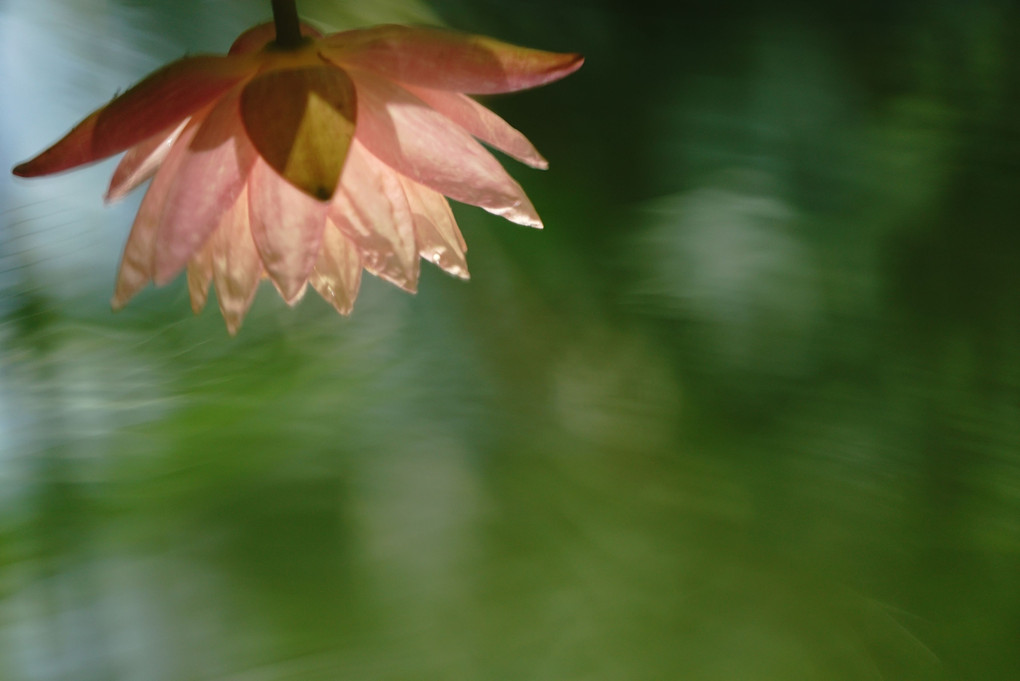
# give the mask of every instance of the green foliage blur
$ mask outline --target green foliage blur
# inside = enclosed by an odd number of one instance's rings
[[[582,71],[548,88],[485,101],[533,140],[552,165],[539,173],[504,159],[546,221],[543,233],[518,227],[471,207],[454,207],[469,246],[470,283],[425,266],[416,297],[367,276],[353,316],[343,319],[313,294],[289,309],[265,283],[238,337],[228,336],[214,304],[192,317],[183,280],[141,294],[116,316],[107,309],[117,263],[139,197],[106,209],[100,202],[112,165],[41,180],[0,179],[0,679],[123,680],[706,681],[1008,680],[1020,678],[1020,11],[1009,2],[735,2],[658,5],[607,0],[300,0],[304,16],[333,31],[378,22],[439,23],[540,48],[586,54]],[[271,16],[262,0],[8,0],[0,5],[1,159],[5,169],[44,147],[90,110],[160,64],[188,52],[222,52],[244,28]]]

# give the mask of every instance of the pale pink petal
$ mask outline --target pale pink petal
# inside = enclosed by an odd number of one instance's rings
[[[340,313],[344,315],[350,314],[359,291],[361,275],[362,263],[357,249],[329,218],[326,225],[318,258],[309,280],[318,293]]]
[[[187,282],[192,309],[195,314],[199,314],[207,302],[209,287],[212,277],[212,251],[211,244],[206,243],[187,264]]]
[[[259,157],[252,168],[249,183],[249,204],[252,235],[268,274],[286,301],[293,303],[303,291],[309,273],[316,262],[329,204],[312,198],[279,176],[266,162]]]
[[[398,175],[369,152],[357,140],[351,147],[340,188],[330,208],[330,217],[347,237],[357,246],[367,270],[411,292],[416,291],[419,268],[412,215]]]
[[[249,216],[249,196],[245,188],[224,216],[218,228],[211,238],[207,247],[211,250],[213,278],[215,284],[219,306],[230,334],[237,334],[244,317],[253,302],[263,271],[263,265],[251,234]]]
[[[421,257],[438,266],[448,273],[466,280],[469,276],[466,260],[466,246],[446,199],[440,194],[406,178],[400,178],[412,213],[418,251]]]
[[[432,28],[389,25],[328,35],[322,42],[320,50],[324,56],[344,67],[353,66],[372,70],[390,79],[430,88],[477,94],[508,92],[539,86],[562,78],[578,69],[584,61],[580,55],[555,53],[520,47],[485,37]]]
[[[24,177],[31,177],[59,172],[99,160],[125,150],[175,125],[216,99],[254,71],[258,63],[246,57],[210,56],[196,56],[182,59],[158,70],[85,119],[63,138],[34,158],[13,168],[14,174]]]
[[[541,169],[548,169],[548,163],[525,136],[492,111],[467,96],[457,93],[410,86],[405,86],[406,89],[437,111],[459,125],[472,135],[493,147],[530,166]]]
[[[351,71],[358,93],[358,123],[355,138],[384,163],[410,178],[456,200],[477,206],[519,224],[540,228],[541,222],[534,208],[520,186],[506,172],[496,159],[467,132],[402,88],[363,71]]]
[[[321,62],[318,66],[272,70],[257,76],[244,86],[240,104],[241,115],[247,134],[263,159],[281,176],[306,193],[321,200],[330,200],[336,188],[354,132],[356,109],[354,85],[343,71]]]
[[[306,279],[301,285],[298,291],[293,297],[286,301],[290,306],[294,306],[298,304],[304,297],[307,291],[308,287],[308,282]]]
[[[130,148],[118,164],[105,197],[106,202],[112,202],[118,200],[153,176],[165,159],[170,149],[187,123],[187,119],[171,130],[165,130]]]
[[[168,192],[158,231],[154,278],[157,285],[162,285],[172,280],[220,223],[222,216],[234,203],[241,191],[256,156],[245,135],[238,112],[238,95],[234,93],[222,99],[209,113],[190,142],[176,174],[176,178]]]
[[[168,190],[174,181],[179,168],[187,152],[187,147],[197,131],[200,120],[193,119],[186,127],[170,150],[166,159],[157,172],[142,201],[137,214],[122,257],[112,305],[116,309],[120,309],[139,291],[152,280],[158,228]]]

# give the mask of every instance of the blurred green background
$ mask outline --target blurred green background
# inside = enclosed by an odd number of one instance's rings
[[[113,164],[29,182],[5,174],[117,91],[184,52],[222,52],[245,27],[270,18],[264,0],[4,0],[0,8],[0,468],[0,678],[7,680],[434,680],[499,681],[1018,679],[1020,668],[1020,12],[1015,2],[735,2],[659,5],[611,0],[301,0],[302,14],[330,31],[385,21],[434,23],[588,57],[581,72],[549,88],[485,101],[530,137],[552,162],[545,174],[506,161],[546,220],[544,233],[516,227],[472,207],[455,207],[470,249],[468,284],[426,266],[417,297],[368,277],[352,318],[341,318],[313,294],[291,310],[265,284],[238,338],[229,338],[214,305],[193,318],[183,281],[142,294],[116,316],[108,308],[117,262],[140,195],[108,208],[100,201]]]

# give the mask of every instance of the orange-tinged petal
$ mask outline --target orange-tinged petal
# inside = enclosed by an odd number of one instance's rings
[[[172,129],[162,131],[129,149],[117,166],[105,197],[107,203],[118,200],[154,175],[165,159],[170,149],[188,121],[184,121]]]
[[[342,178],[340,190],[330,208],[330,217],[340,229],[357,247],[367,270],[410,292],[416,291],[419,268],[412,215],[398,175],[370,153],[356,141],[351,147],[347,167]]]
[[[506,172],[496,159],[467,132],[402,88],[363,71],[351,71],[350,75],[358,91],[358,125],[355,137],[375,156],[404,175],[453,199],[479,207],[519,224],[540,228],[541,222],[534,208],[520,186]]]
[[[279,176],[266,162],[259,157],[252,168],[249,183],[249,206],[252,236],[267,272],[287,303],[294,303],[303,292],[309,273],[316,262],[329,204],[312,198]]]
[[[259,153],[278,174],[309,195],[322,200],[331,198],[336,188],[353,134],[356,112],[356,97],[353,84],[344,72],[332,66],[321,66],[268,71],[258,76],[245,86],[241,98],[241,114],[250,139]]]
[[[88,117],[63,138],[36,157],[16,167],[13,172],[19,176],[30,177],[59,172],[99,160],[125,150],[175,125],[221,95],[252,72],[258,64],[247,57],[196,56],[182,59],[158,70]]]
[[[548,169],[548,163],[525,136],[493,112],[472,99],[462,94],[409,86],[404,86],[407,90],[474,136],[501,151],[530,166],[541,169]]]
[[[207,302],[209,286],[212,278],[212,251],[211,246],[208,242],[203,248],[199,250],[189,262],[187,268],[187,280],[190,300],[194,314],[199,314]]]
[[[167,193],[187,152],[187,147],[198,129],[199,121],[193,119],[182,132],[177,142],[172,146],[166,159],[157,172],[142,201],[123,253],[112,304],[115,309],[120,309],[139,291],[152,280],[158,226],[163,210]]]
[[[238,114],[238,96],[232,93],[218,102],[204,119],[192,140],[188,143],[173,184],[168,191],[158,231],[154,278],[157,285],[162,285],[172,280],[191,257],[205,242],[219,224],[223,215],[234,204],[242,189],[255,158],[255,153],[247,139]]]
[[[249,198],[247,188],[243,188],[234,204],[223,217],[209,244],[212,255],[212,268],[219,306],[230,334],[235,335],[254,299],[263,271],[263,265],[251,234],[249,216]]]
[[[343,234],[332,220],[328,219],[326,225],[318,258],[309,280],[318,293],[340,313],[344,315],[350,314],[359,291],[361,277],[362,263],[357,249],[351,241]]]
[[[563,78],[579,68],[584,61],[580,55],[548,52],[516,46],[486,37],[433,28],[388,25],[339,33],[324,37],[320,50],[327,58],[342,66],[353,66],[372,70],[390,79],[430,88],[476,94],[486,94],[508,92],[535,87]]]
[[[424,186],[405,178],[400,178],[412,213],[416,240],[419,255],[426,260],[438,266],[450,274],[466,280],[469,276],[466,260],[466,245],[447,201],[442,195]]]

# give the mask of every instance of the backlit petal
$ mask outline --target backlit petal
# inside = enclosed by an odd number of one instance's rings
[[[63,138],[36,157],[16,167],[13,172],[19,176],[30,177],[59,172],[99,160],[127,149],[175,125],[221,95],[238,82],[252,73],[257,63],[245,57],[209,56],[196,56],[182,59],[160,69],[85,119]]]
[[[465,131],[399,86],[362,71],[351,74],[358,91],[358,125],[355,137],[380,160],[410,178],[456,200],[477,206],[519,224],[541,228],[541,222],[534,208],[520,186],[506,172],[496,159]]]
[[[406,178],[400,178],[412,213],[418,252],[422,258],[438,266],[448,273],[466,280],[469,276],[466,261],[466,246],[446,199],[438,193]]]
[[[579,68],[584,61],[580,55],[548,52],[516,46],[486,37],[459,33],[442,29],[388,25],[339,33],[326,37],[320,50],[327,58],[342,66],[354,66],[372,70],[390,79],[430,88],[476,94],[508,92],[535,87],[563,78]]]
[[[234,203],[241,191],[256,154],[247,139],[237,111],[238,99],[236,95],[228,95],[217,104],[204,119],[190,143],[176,174],[176,179],[168,191],[158,232],[154,279],[157,285],[162,285],[172,280],[191,257],[203,244],[219,224],[223,215]]]
[[[219,306],[231,336],[237,334],[244,317],[253,302],[263,271],[263,265],[251,234],[249,216],[249,203],[248,190],[244,188],[232,207],[224,215],[218,228],[209,241],[209,245],[212,255],[212,268]]]
[[[356,111],[356,98],[353,84],[344,72],[332,66],[321,66],[269,71],[258,76],[245,86],[241,98],[241,114],[248,134],[258,152],[277,173],[309,195],[324,201],[331,198],[336,188],[353,134]]]
[[[259,157],[252,168],[249,183],[249,203],[252,235],[268,274],[286,301],[291,304],[297,300],[316,261],[329,204],[312,198],[279,176],[266,162]]]
[[[367,270],[411,292],[416,291],[419,269],[412,214],[398,175],[370,153],[356,141],[351,147],[347,167],[342,178],[340,190],[330,207],[330,217],[340,229],[357,247]]]
[[[185,128],[176,142],[171,148],[166,159],[157,172],[142,201],[123,253],[112,304],[115,309],[120,309],[139,291],[152,280],[158,226],[163,210],[167,193],[187,152],[187,147],[197,131],[199,122],[193,119]]]
[[[184,121],[171,130],[165,130],[130,148],[118,164],[105,197],[107,203],[118,200],[154,175],[168,154],[170,149],[188,121]]]
[[[352,311],[360,286],[362,263],[357,249],[330,219],[327,219],[319,255],[315,266],[309,278],[310,283],[326,301],[342,314],[347,315]]]
[[[459,125],[475,137],[524,163],[536,168],[544,169],[548,168],[548,163],[525,136],[493,112],[467,96],[457,93],[406,86],[407,90],[437,111]]]
[[[207,301],[209,286],[212,276],[212,253],[211,244],[207,243],[188,263],[187,270],[187,282],[192,309],[195,314],[200,314]]]

